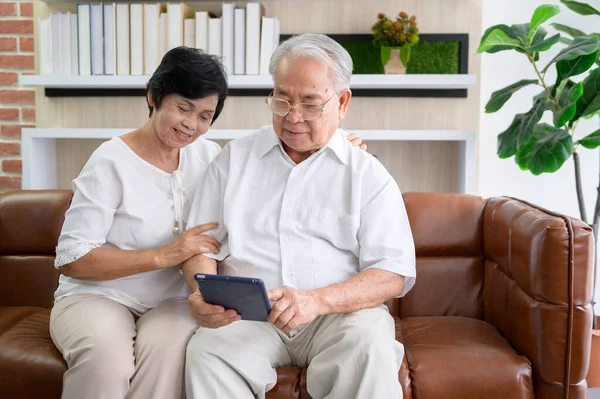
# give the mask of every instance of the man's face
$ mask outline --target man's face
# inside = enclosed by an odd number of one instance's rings
[[[279,116],[273,113],[273,126],[276,133],[282,141],[289,155],[293,158],[292,154],[298,154],[309,155],[325,146],[338,127],[346,112],[351,95],[350,90],[344,90],[336,95],[334,84],[329,75],[329,69],[325,64],[313,59],[303,58],[291,60],[284,56],[279,63],[274,79],[274,97],[288,102],[293,106],[302,103],[326,106],[319,118],[314,120],[306,120],[302,118],[301,109],[293,109],[285,116]],[[319,114],[321,110],[317,107],[313,107]]]

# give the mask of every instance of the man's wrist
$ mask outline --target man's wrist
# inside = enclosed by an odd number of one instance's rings
[[[312,290],[311,293],[315,301],[317,308],[317,316],[321,316],[326,315],[331,313],[329,307],[328,300],[327,302],[326,297],[324,294],[323,289],[315,289],[317,290]]]

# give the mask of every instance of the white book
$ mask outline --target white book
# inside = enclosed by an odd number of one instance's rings
[[[116,33],[117,55],[117,75],[130,75],[130,48],[129,3],[118,3],[116,7]]]
[[[159,23],[160,17],[160,13],[165,11],[164,6],[158,3],[145,3],[144,6],[144,58],[144,73],[147,75],[151,75],[156,69],[161,58],[159,46],[160,36],[160,27]]]
[[[91,32],[91,69],[92,75],[104,75],[104,55],[103,32],[103,8],[102,4],[95,4],[91,3],[91,16],[90,20]]]
[[[236,8],[234,14],[234,74],[239,75],[245,75],[245,60],[246,62],[245,49],[246,45],[245,36],[246,27],[245,26],[246,18],[245,14],[246,10],[242,8]]]
[[[70,13],[69,12],[65,13],[61,13],[60,16],[61,42],[60,51],[62,74],[65,75],[71,75],[71,39],[70,41],[71,31],[70,24],[71,20]]]
[[[131,4],[130,9],[130,50],[131,56],[130,61],[131,75],[144,75],[144,57],[143,20],[144,22],[143,13],[143,4]]]
[[[269,73],[268,69],[271,55],[272,55],[274,44],[275,18],[263,17],[262,20],[261,43],[260,52],[260,75],[268,75]]]
[[[234,3],[222,3],[222,48],[223,64],[226,70],[227,74],[234,74]]]
[[[245,73],[248,75],[258,75],[260,71],[260,45],[261,41],[260,37],[261,33],[261,19],[264,12],[260,3],[248,3],[246,10],[246,58]]]
[[[191,48],[195,48],[195,19],[191,18],[193,19],[185,19],[184,22],[184,46]]]
[[[159,58],[161,61],[168,50],[168,18],[167,13],[160,13],[160,20],[159,43]]]
[[[77,31],[78,29],[77,18],[78,18],[76,13],[70,13],[70,54],[71,66],[70,71],[72,75],[79,75],[79,68],[78,61],[79,63],[78,48],[78,35]]]
[[[167,51],[169,50],[183,45],[184,25],[184,20],[188,18],[193,18],[195,13],[186,3],[168,3],[167,8],[168,23],[167,44]]]
[[[53,75],[52,54],[52,42],[51,17],[43,18],[40,17],[38,26],[39,32],[38,34],[40,42],[39,49],[40,59],[39,61],[40,75]]]
[[[78,45],[79,75],[87,76],[91,75],[91,45],[90,4],[77,4],[77,23]]]
[[[212,54],[219,57],[222,55],[222,36],[221,32],[222,27],[221,18],[209,18],[209,37],[208,50],[209,54]]]
[[[103,4],[104,8],[104,75],[116,75],[116,8],[115,3],[109,3],[107,4]]]
[[[195,44],[196,48],[206,51],[208,51],[208,25],[209,13],[205,11],[195,12],[195,27],[196,31],[195,40]]]
[[[51,13],[50,18],[50,24],[52,35],[52,48],[54,56],[53,57],[53,75],[62,75],[64,74],[62,66],[62,41],[61,18],[60,13]]]

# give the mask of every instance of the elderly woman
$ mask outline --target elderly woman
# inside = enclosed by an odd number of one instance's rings
[[[179,271],[179,265],[196,254],[220,252],[219,242],[203,233],[218,226],[211,223],[184,230],[192,196],[202,181],[205,170],[221,149],[216,143],[200,138],[221,113],[227,93],[226,75],[220,62],[214,57],[194,49],[179,47],[168,52],[148,83],[147,92],[150,119],[143,127],[102,144],[93,154],[73,184],[74,197],[67,213],[56,251],[56,265],[61,274],[50,322],[51,337],[69,366],[64,378],[62,399],[107,398],[145,398],[175,399],[183,396],[184,355],[187,342],[198,326],[189,313],[187,298],[191,292]],[[360,138],[348,136],[355,146],[361,144]]]

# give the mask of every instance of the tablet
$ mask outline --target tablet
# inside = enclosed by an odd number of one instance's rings
[[[253,278],[207,274],[194,274],[205,303],[223,306],[227,310],[232,309],[237,311],[241,316],[242,320],[261,321],[268,322],[268,316],[271,310],[271,306],[268,297],[264,283],[261,279]]]

